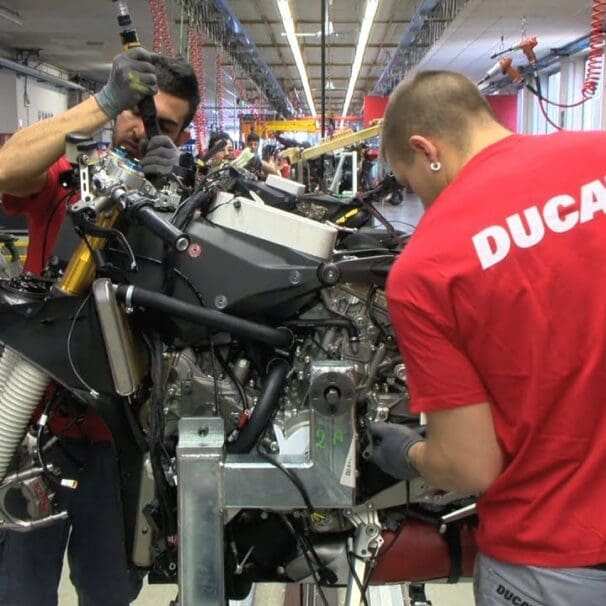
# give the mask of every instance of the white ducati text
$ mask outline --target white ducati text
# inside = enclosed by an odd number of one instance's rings
[[[556,195],[545,202],[542,207],[532,206],[505,219],[505,225],[492,225],[480,231],[471,238],[482,269],[488,269],[506,258],[513,246],[520,248],[528,248],[538,245],[543,239],[548,231],[556,233],[564,233],[579,225],[592,220],[598,214],[606,214],[606,187],[602,181],[595,180],[581,186],[579,199],[567,194]]]

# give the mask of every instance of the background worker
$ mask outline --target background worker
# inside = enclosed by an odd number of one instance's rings
[[[606,261],[606,183],[606,134],[601,132],[567,132],[538,136],[514,135],[499,124],[475,85],[461,74],[422,71],[393,92],[384,117],[382,151],[401,184],[410,184],[427,210],[389,276],[387,294],[389,310],[407,368],[412,411],[427,413],[427,438],[400,424],[375,424],[371,430],[375,438],[374,461],[387,473],[406,480],[419,474],[433,487],[479,494],[475,596],[478,606],[518,603],[549,606],[603,603],[606,587],[606,525],[601,496],[606,493],[606,416],[602,413],[606,384],[606,287],[601,279]]]
[[[259,178],[263,178],[270,174],[278,175],[280,174],[277,168],[271,163],[260,158],[259,153],[260,137],[256,132],[252,131],[247,135],[246,142],[246,147],[243,153],[247,150],[255,156],[247,164],[246,168],[257,175]]]
[[[13,214],[22,213],[27,217],[29,244],[25,270],[38,274],[43,270],[53,249],[68,206],[79,198],[79,192],[64,186],[61,175],[72,168],[64,155],[66,135],[74,132],[92,135],[111,120],[115,120],[112,145],[124,147],[131,156],[140,158],[140,165],[148,177],[168,175],[179,162],[178,146],[190,139],[186,130],[199,104],[198,84],[191,66],[185,60],[163,58],[138,47],[114,58],[108,82],[99,93],[61,114],[34,124],[14,134],[0,151],[0,190],[5,211]],[[68,474],[76,474],[79,484],[76,490],[57,488],[57,503],[68,511],[69,519],[29,533],[3,532],[0,536],[0,605],[5,606],[55,606],[65,550],[67,546],[71,577],[78,594],[80,606],[127,606],[140,590],[142,575],[137,571],[128,572],[116,457],[108,430],[98,414],[89,407],[83,414],[74,402],[63,401],[50,420],[51,431],[61,437],[61,446],[69,454],[54,461]],[[147,140],[136,105],[145,95],[153,95],[161,134]]]
[[[208,143],[208,152],[217,146],[220,150],[213,154],[206,164],[213,168],[220,167],[223,163],[230,162],[233,158],[234,148],[232,140],[228,133],[220,131],[212,134]]]

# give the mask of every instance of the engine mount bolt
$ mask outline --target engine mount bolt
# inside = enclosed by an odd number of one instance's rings
[[[219,295],[215,297],[215,307],[220,310],[224,309],[226,308],[228,304],[228,300],[226,296],[224,295]]]
[[[289,272],[289,274],[288,278],[291,285],[297,285],[301,283],[303,278],[301,272],[297,270],[293,270]]]

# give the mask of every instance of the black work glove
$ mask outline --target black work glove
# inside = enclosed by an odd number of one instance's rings
[[[152,55],[143,48],[137,47],[116,55],[113,60],[111,72],[107,83],[95,97],[100,107],[110,118],[115,119],[118,114],[126,109],[135,107],[145,96],[153,95],[158,91],[158,87],[155,66],[151,63]]]
[[[418,471],[411,466],[408,460],[408,452],[415,443],[425,440],[420,432],[403,425],[388,423],[371,423],[368,428],[373,440],[370,460],[388,475],[403,480],[410,480],[419,476]]]
[[[139,142],[140,158],[140,165],[147,177],[164,177],[170,174],[179,163],[179,149],[167,135],[155,135],[149,141],[144,139]]]

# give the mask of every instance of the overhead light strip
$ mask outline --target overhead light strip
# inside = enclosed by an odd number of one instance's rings
[[[352,68],[342,113],[343,116],[347,115],[361,67],[366,48],[371,30],[379,4],[379,0],[366,0],[366,5],[363,19],[357,44]]]
[[[297,37],[295,31],[295,26],[289,4],[289,0],[277,0],[277,4],[282,20],[287,39],[289,43],[301,80],[309,109],[312,116],[316,117],[316,110],[312,95],[306,70],[303,60]]]

